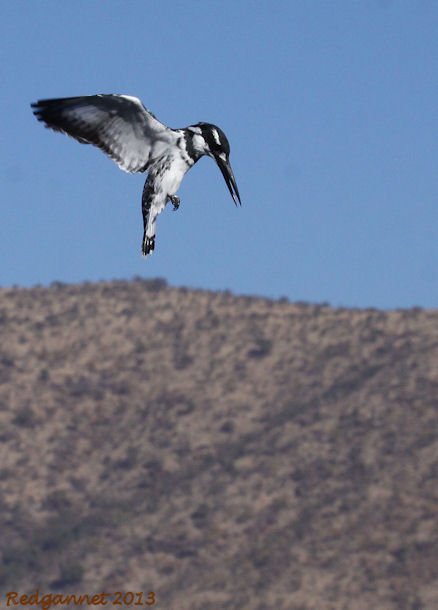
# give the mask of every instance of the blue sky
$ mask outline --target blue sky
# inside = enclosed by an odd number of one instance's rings
[[[390,308],[438,306],[438,3],[424,0],[312,1],[175,0],[35,1],[14,0],[0,5],[1,165],[0,286],[29,285],[133,277],[165,277],[171,284],[197,287],[345,306]],[[221,125],[230,140],[232,164],[244,206],[236,210],[220,173],[211,158],[202,159],[187,175],[180,189],[181,208],[174,214],[169,206],[158,219],[156,252],[145,259],[139,254],[142,235],[141,198],[144,175],[127,175],[98,150],[43,128],[33,117],[29,103],[42,98],[92,94],[97,92],[135,94],[166,124],[178,128],[203,120]]]

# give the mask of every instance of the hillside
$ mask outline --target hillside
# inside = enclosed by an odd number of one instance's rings
[[[438,312],[418,309],[398,311],[352,310],[166,287],[165,281],[134,281],[0,290],[0,594],[10,591],[87,593],[154,590],[158,607],[167,610],[432,610],[438,606],[436,547],[437,472],[436,413],[438,390]]]

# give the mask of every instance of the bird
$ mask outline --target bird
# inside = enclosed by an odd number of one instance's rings
[[[242,203],[229,158],[230,154],[230,145],[225,133],[216,125],[203,121],[184,128],[174,129],[162,124],[138,97],[122,94],[97,94],[85,96],[38,100],[31,105],[34,115],[48,128],[68,135],[83,144],[91,144],[99,148],[123,170],[130,173],[148,172],[142,194],[142,210],[144,230],[141,251],[145,257],[155,250],[157,217],[170,201],[175,211],[180,207],[180,199],[176,193],[187,171],[205,154],[215,160],[223,176],[236,207]]]

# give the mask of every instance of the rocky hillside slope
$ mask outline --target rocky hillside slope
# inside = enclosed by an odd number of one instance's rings
[[[437,473],[436,410],[438,398],[438,312],[417,309],[401,311],[351,310],[167,287],[163,280],[0,289],[0,599],[9,591],[88,594],[122,592],[155,592],[155,607],[170,610],[428,610],[438,607],[436,544]]]

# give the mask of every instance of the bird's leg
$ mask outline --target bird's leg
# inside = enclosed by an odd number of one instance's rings
[[[180,199],[178,196],[174,195],[168,195],[168,199],[173,205],[173,211],[179,210],[178,209],[180,205]]]

